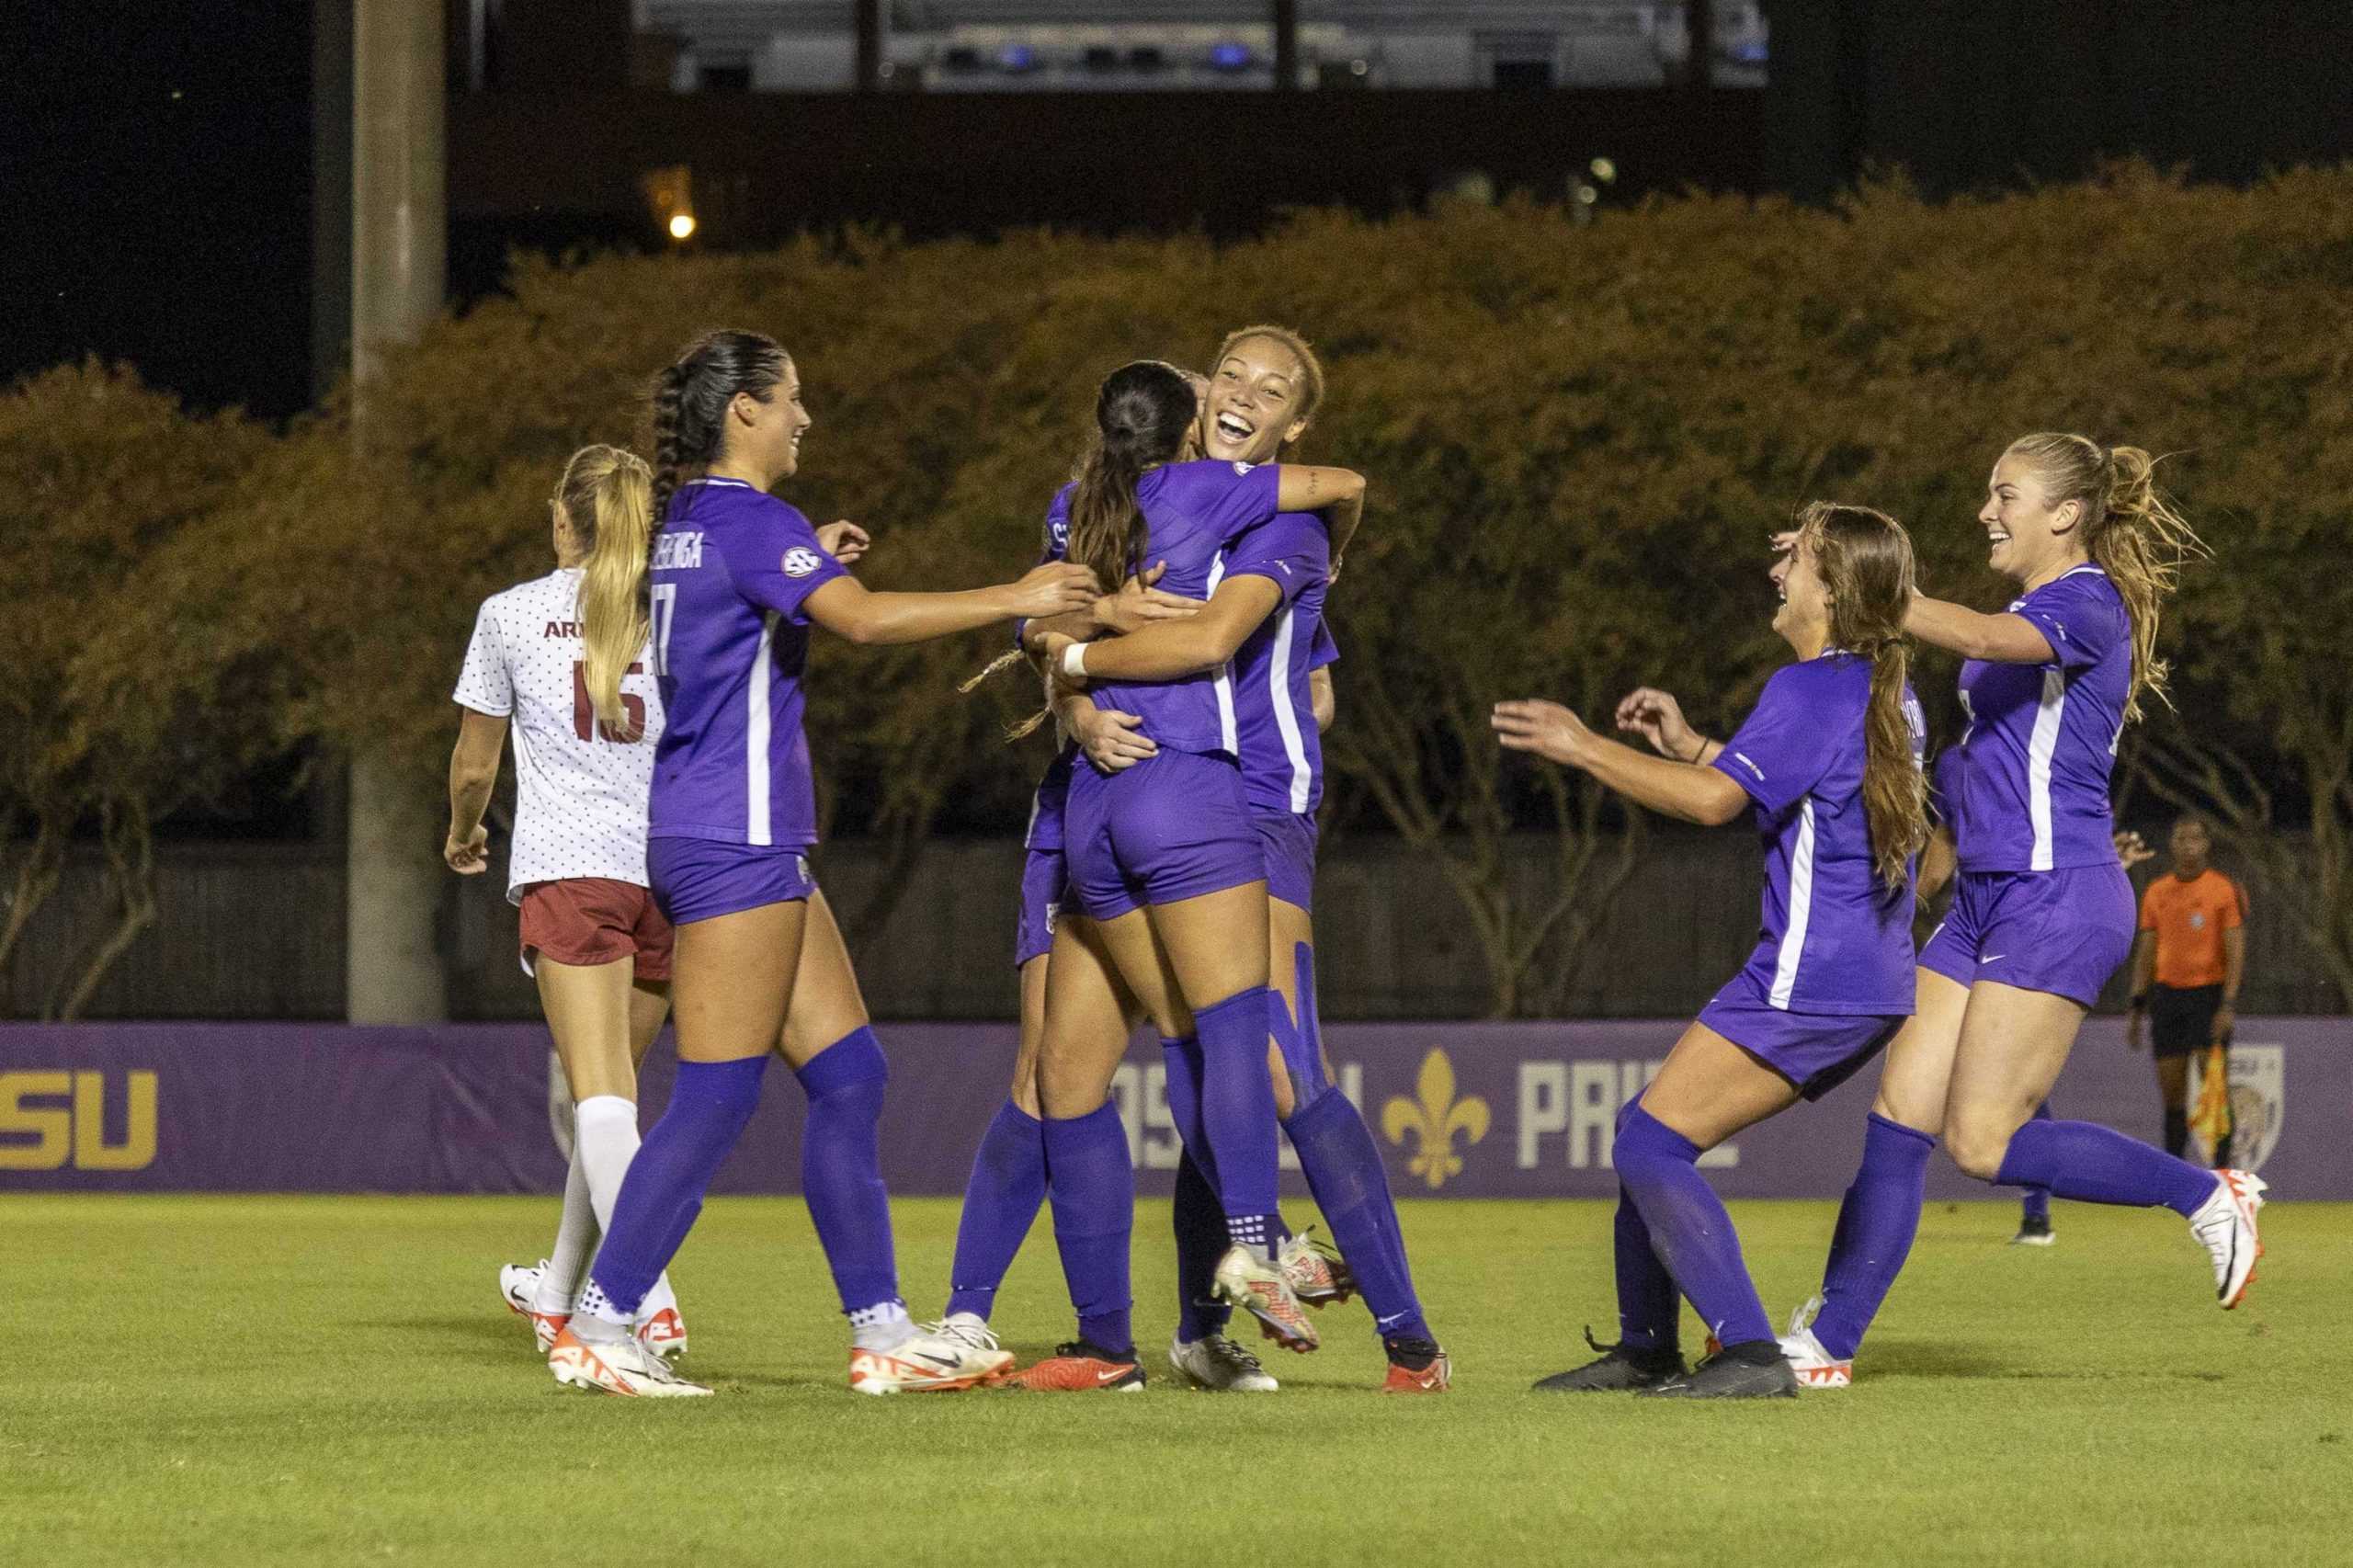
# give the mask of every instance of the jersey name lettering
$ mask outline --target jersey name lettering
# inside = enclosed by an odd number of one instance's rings
[[[653,570],[699,568],[703,533],[698,531],[666,532],[657,539],[652,562]]]

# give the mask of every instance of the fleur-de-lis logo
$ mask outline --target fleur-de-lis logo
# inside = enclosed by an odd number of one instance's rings
[[[1465,1134],[1472,1145],[1483,1140],[1489,1131],[1491,1116],[1487,1101],[1474,1095],[1457,1101],[1455,1074],[1445,1051],[1432,1048],[1423,1062],[1416,1083],[1417,1101],[1392,1096],[1382,1111],[1382,1129],[1390,1142],[1403,1145],[1409,1131],[1417,1135],[1418,1150],[1409,1160],[1409,1170],[1435,1190],[1463,1169],[1463,1160],[1452,1149],[1456,1134]]]

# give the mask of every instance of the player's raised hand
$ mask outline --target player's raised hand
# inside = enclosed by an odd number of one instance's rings
[[[1498,703],[1494,707],[1491,722],[1504,748],[1532,753],[1564,766],[1579,766],[1589,753],[1595,736],[1577,715],[1560,704],[1540,699],[1522,699]]]
[[[848,566],[860,558],[870,547],[870,536],[857,525],[846,520],[838,520],[814,530],[820,545],[842,565]]]
[[[1126,634],[1160,620],[1187,619],[1205,608],[1205,602],[1158,589],[1155,585],[1166,573],[1165,560],[1129,578],[1118,592],[1099,597],[1094,606],[1097,625],[1116,634]]]
[[[454,831],[445,837],[444,858],[449,869],[460,875],[480,875],[487,869],[487,829],[479,823],[462,841]]]
[[[1106,775],[1120,772],[1157,754],[1157,744],[1142,732],[1141,716],[1125,711],[1098,710],[1090,704],[1074,715],[1075,736],[1091,765]]]
[[[1641,734],[1656,752],[1674,760],[1689,762],[1703,744],[1687,722],[1675,697],[1662,689],[1644,687],[1631,692],[1619,704],[1614,720],[1619,730]]]
[[[1012,585],[1007,591],[1010,619],[1046,619],[1089,608],[1102,596],[1092,570],[1082,564],[1058,562],[1040,564]]]

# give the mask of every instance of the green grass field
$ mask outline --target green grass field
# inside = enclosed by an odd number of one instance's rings
[[[2007,1248],[2015,1209],[1993,1203],[1935,1206],[1853,1391],[1728,1407],[1527,1392],[1531,1380],[1585,1358],[1579,1326],[1613,1335],[1607,1210],[1591,1202],[1407,1204],[1420,1285],[1458,1369],[1455,1392],[1434,1399],[1377,1397],[1381,1361],[1360,1306],[1325,1312],[1326,1349],[1274,1366],[1286,1389],[1275,1397],[1199,1395],[1157,1376],[1172,1316],[1164,1203],[1140,1213],[1137,1328],[1156,1381],[1140,1398],[987,1392],[866,1401],[844,1389],[845,1334],[805,1214],[796,1200],[714,1199],[676,1272],[710,1402],[628,1402],[557,1391],[494,1290],[496,1263],[538,1256],[555,1213],[548,1199],[0,1198],[0,1303],[14,1332],[0,1359],[0,1564],[474,1562],[517,1568],[757,1563],[1566,1562],[1683,1564],[2344,1562],[2353,1560],[2353,1206],[2279,1204],[2265,1211],[2269,1258],[2245,1308],[2216,1311],[2206,1262],[2172,1216],[2059,1205],[2054,1250]],[[1828,1205],[1736,1204],[1767,1302],[1779,1315],[1817,1279]],[[1050,1238],[1040,1233],[1016,1267],[997,1322],[1025,1359],[1067,1330]],[[902,1265],[916,1312],[938,1310],[956,1206],[929,1199],[898,1206]]]

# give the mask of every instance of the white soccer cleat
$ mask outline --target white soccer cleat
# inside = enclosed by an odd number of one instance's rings
[[[545,1259],[534,1267],[502,1265],[499,1275],[501,1293],[510,1311],[526,1318],[531,1325],[537,1348],[543,1357],[551,1352],[556,1338],[569,1320],[569,1313],[550,1313],[539,1310],[536,1304],[538,1289],[550,1266]]]
[[[1779,1339],[1782,1353],[1802,1389],[1839,1389],[1852,1386],[1853,1360],[1832,1358],[1810,1327],[1824,1301],[1816,1295],[1792,1313],[1789,1333]]]
[[[2188,1220],[2193,1235],[2206,1247],[2213,1265],[2219,1302],[2225,1311],[2239,1306],[2255,1278],[2256,1263],[2263,1255],[2256,1217],[2268,1185],[2251,1172],[2226,1169],[2216,1172],[2217,1183],[2214,1192]]]
[[[1169,1365],[1196,1387],[1213,1392],[1277,1392],[1279,1383],[1249,1351],[1222,1335],[1211,1334],[1193,1343],[1172,1339],[1168,1353]]]
[[[675,1358],[686,1355],[688,1340],[681,1315],[676,1308],[666,1307],[641,1319],[635,1325],[635,1335],[640,1343],[665,1358]]]
[[[850,1353],[849,1385],[854,1392],[873,1395],[926,1392],[954,1392],[997,1381],[1010,1369],[1015,1357],[1001,1347],[986,1323],[975,1314],[960,1313],[940,1322],[918,1325],[916,1334],[888,1352],[853,1348]]]
[[[502,1296],[509,1310],[520,1315],[527,1315],[532,1311],[540,1280],[550,1266],[545,1259],[536,1266],[504,1265],[499,1268],[499,1284]]]
[[[567,1325],[558,1335],[549,1354],[548,1364],[559,1384],[631,1397],[699,1397],[711,1395],[712,1390],[680,1378],[659,1355],[643,1346],[633,1335],[609,1340],[584,1341]]]
[[[1251,1313],[1260,1324],[1265,1335],[1294,1351],[1305,1353],[1320,1347],[1320,1335],[1282,1268],[1248,1247],[1234,1244],[1221,1257],[1213,1276],[1213,1293],[1220,1300]]]

